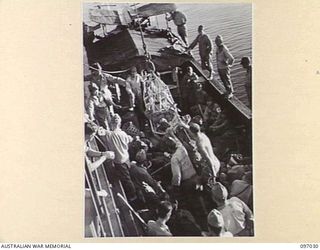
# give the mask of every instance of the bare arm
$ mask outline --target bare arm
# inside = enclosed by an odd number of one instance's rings
[[[195,39],[190,45],[188,49],[191,50],[198,44],[199,34]]]
[[[171,157],[171,162],[172,178],[172,185],[175,186],[180,186],[181,180],[181,171],[177,160],[174,156],[172,159]]]
[[[113,75],[105,73],[103,73],[103,78],[104,76],[106,80],[112,82],[112,83],[116,83],[120,85],[121,86],[125,87],[127,86],[126,81],[122,78],[113,76]]]
[[[224,51],[227,59],[227,63],[231,66],[232,66],[235,60],[233,56],[231,54],[229,50],[230,49],[225,48]]]
[[[107,158],[107,156],[103,155],[105,156],[102,156],[96,161],[90,164],[89,167],[91,171],[91,172],[95,170],[100,166],[102,165],[100,164],[104,164],[103,163]]]
[[[89,118],[92,122],[93,121],[95,120],[94,115],[94,104],[93,100],[89,100],[88,107],[88,112]]]

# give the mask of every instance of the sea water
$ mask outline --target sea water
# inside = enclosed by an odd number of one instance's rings
[[[240,62],[242,57],[247,56],[252,59],[252,4],[219,4],[213,3],[211,4],[177,4],[177,8],[186,15],[187,19],[188,36],[189,44],[194,40],[198,33],[197,29],[199,25],[203,25],[206,32],[210,37],[215,47],[214,40],[217,35],[222,35],[225,44],[229,49],[231,53],[235,58],[235,62],[231,70],[231,79],[233,83],[235,94],[241,101],[248,105],[247,95],[244,87],[244,83],[246,71],[241,67]],[[219,78],[217,71],[216,60],[214,51],[212,59],[213,66],[216,73],[215,77]],[[196,60],[201,61],[198,52],[198,46],[193,50],[193,54]],[[176,28],[170,21],[170,26],[172,27],[172,31],[176,33]]]

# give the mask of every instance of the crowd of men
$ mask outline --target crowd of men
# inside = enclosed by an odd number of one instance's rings
[[[206,35],[203,25],[198,26],[198,35],[190,45],[188,44],[187,33],[187,25],[186,27],[187,20],[186,16],[182,12],[178,11],[172,11],[167,18],[168,21],[172,20],[177,27],[177,31],[182,40],[185,44],[188,51],[192,50],[195,46],[199,45],[199,53],[201,61],[201,67],[204,69],[209,71],[209,79],[212,80],[215,73],[211,62],[212,58],[213,50],[213,45],[210,37],[207,33]],[[231,76],[230,69],[235,62],[235,58],[234,58],[225,44],[222,35],[217,35],[215,39],[216,49],[216,60],[218,73],[221,80],[226,90],[226,95],[228,98],[232,98],[234,93],[233,85],[231,80]],[[242,57],[241,62],[242,66],[247,70],[247,74],[245,86],[249,102],[249,103],[251,109],[251,63],[249,57]]]
[[[108,161],[112,167],[112,175],[107,177],[112,181],[121,181],[127,198],[132,207],[138,211],[150,211],[141,215],[147,222],[148,227],[146,235],[155,236],[219,236],[224,237],[253,235],[252,172],[250,161],[243,159],[238,155],[231,155],[223,161],[216,156],[216,147],[213,142],[217,137],[227,133],[230,127],[228,119],[221,108],[203,89],[201,83],[197,82],[198,77],[190,66],[182,79],[183,88],[181,108],[184,114],[174,129],[166,119],[160,120],[160,125],[166,133],[161,138],[146,134],[142,125],[145,121],[141,115],[144,110],[142,93],[144,86],[144,80],[135,67],[131,68],[126,79],[114,76],[103,72],[99,64],[94,64],[91,73],[86,79],[90,81],[88,88],[90,94],[87,98],[85,127],[86,139],[86,153],[88,157],[95,157],[96,161],[91,163],[91,168],[98,168],[103,162]],[[125,108],[118,104],[109,88],[116,83],[123,87],[128,95],[128,106],[125,112],[133,115],[128,117],[142,117],[142,121],[122,121],[123,115],[119,115]],[[99,152],[91,148],[89,143],[96,134],[106,146],[106,151]]]
[[[204,89],[192,67],[186,68],[180,83],[181,98],[178,107],[181,111],[180,119],[174,128],[166,118],[160,120],[159,127],[164,133],[162,137],[156,136],[146,130],[148,122],[144,114],[145,110],[143,96],[145,80],[138,72],[136,67],[132,67],[124,79],[104,72],[98,63],[91,65],[91,74],[84,79],[89,82],[85,105],[85,151],[87,156],[96,158],[90,166],[92,171],[107,161],[112,170],[109,178],[111,182],[120,180],[129,203],[147,222],[146,235],[155,236],[217,236],[222,237],[245,236],[253,236],[253,198],[251,158],[244,157],[240,154],[225,154],[226,149],[223,144],[224,136],[232,130],[227,114]],[[168,21],[173,20],[188,52],[198,45],[202,68],[209,71],[209,79],[213,78],[214,71],[211,61],[213,47],[210,37],[205,33],[202,24],[198,28],[198,37],[189,45],[187,37],[186,16],[177,10],[166,17]],[[226,90],[226,98],[232,98],[234,92],[230,76],[230,68],[236,61],[226,46],[221,35],[217,35],[215,41],[218,74]],[[246,81],[245,86],[251,108],[251,62],[249,57],[242,57],[241,64],[246,71]],[[119,105],[119,95],[115,96],[111,88],[119,86],[125,90],[127,97],[127,107]],[[90,142],[97,135],[106,147],[103,152],[91,148]],[[154,65],[147,70],[147,74],[155,74]]]

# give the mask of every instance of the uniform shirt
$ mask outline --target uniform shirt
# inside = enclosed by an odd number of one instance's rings
[[[203,33],[204,34],[199,34],[196,38],[191,44],[189,47],[191,49],[193,49],[199,42],[199,50],[200,56],[201,58],[206,57],[208,57],[212,51],[212,44],[211,40],[207,34]]]
[[[184,75],[182,80],[181,83],[180,90],[181,88],[182,96],[183,98],[187,98],[192,92],[195,88],[195,81],[199,78],[196,73],[193,72],[190,76],[188,73]]]
[[[187,19],[186,18],[186,17],[182,12],[176,11],[170,16],[172,17],[168,19],[169,21],[172,20],[173,20],[173,21],[176,26],[180,26],[186,24]]]
[[[172,179],[172,185],[176,186],[180,186],[181,182],[189,179],[196,174],[195,170],[188,155],[187,151],[184,146],[181,143],[177,148],[171,159]]]
[[[231,54],[228,48],[224,45],[222,45],[222,49],[219,48],[219,46],[216,50],[216,52],[217,68],[220,69],[227,69],[232,65],[234,61],[234,57]]]
[[[161,194],[162,192],[156,181],[154,180],[147,170],[143,165],[133,164],[132,163],[130,170],[130,175],[132,180],[137,188],[141,190],[144,190],[144,187],[143,182],[147,183],[148,185],[152,187],[157,194]]]
[[[94,96],[90,96],[90,97],[88,101],[88,105],[87,110],[90,120],[95,120],[94,116],[95,112],[95,107],[102,108],[106,108],[107,106],[106,102],[105,102],[102,94],[100,92],[98,95]]]
[[[132,141],[132,137],[128,135],[123,131],[119,128],[118,128],[113,131],[106,131],[105,139],[106,141],[107,146],[109,150],[114,152],[115,153],[115,157],[114,162],[118,164],[129,162],[128,144]]]
[[[246,221],[250,219],[253,219],[252,213],[251,211],[245,203],[238,198],[237,197],[233,197],[227,200],[226,199],[225,205],[221,207],[218,207],[218,209],[221,213],[223,217],[225,225],[225,229],[230,232],[234,235],[236,235],[246,228]]]
[[[147,222],[148,226],[148,229],[150,237],[151,236],[172,236],[172,235],[169,229],[165,224],[161,224],[156,221],[151,220]]]
[[[104,73],[103,74],[101,78],[101,88],[103,88],[103,85],[107,84],[109,82],[116,84],[119,84],[121,86],[126,87],[126,81],[123,79],[119,77],[116,77],[110,74]]]
[[[143,80],[141,76],[142,75],[137,74],[136,75],[132,77],[131,75],[128,76],[126,80],[128,84],[128,87],[131,88],[132,91],[137,98],[142,98],[142,86]]]

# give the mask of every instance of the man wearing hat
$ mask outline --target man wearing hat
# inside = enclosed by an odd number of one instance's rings
[[[250,108],[252,107],[252,70],[251,61],[249,57],[242,57],[241,62],[242,67],[247,70],[246,77],[245,88],[246,90],[249,102]]]
[[[172,11],[171,13],[170,11],[170,15],[171,16],[167,17],[167,21],[169,21],[173,20],[174,23],[177,27],[177,31],[179,35],[183,41],[186,45],[187,46],[188,46],[187,33],[187,29],[186,24],[187,20],[185,15],[182,12],[178,11]]]
[[[233,86],[231,81],[230,72],[230,68],[233,64],[235,59],[234,58],[231,54],[228,48],[224,45],[222,36],[218,35],[215,40],[216,46],[217,44],[216,55],[217,65],[218,71],[220,78],[224,85],[226,89],[228,98],[232,98],[233,96],[233,91],[234,93]]]
[[[228,190],[219,182],[217,182],[212,185],[211,192],[211,196],[213,200],[217,205],[217,209],[222,215],[225,225],[226,230],[230,232],[235,236],[253,236],[253,216],[252,212],[245,203],[238,198],[234,197],[227,199],[228,195]]]
[[[90,95],[87,106],[87,110],[89,117],[90,121],[94,121],[96,120],[99,125],[105,127],[103,128],[108,128],[109,126],[108,122],[109,120],[110,114],[107,103],[101,92],[100,93],[99,88],[96,83],[92,82],[91,83],[88,87],[90,94]]]
[[[188,51],[193,49],[198,43],[199,45],[199,52],[201,60],[201,63],[202,69],[207,69],[209,72],[209,79],[212,80],[213,78],[214,70],[213,72],[213,67],[211,61],[210,62],[213,48],[211,40],[209,36],[204,32],[204,28],[201,24],[198,28],[198,33],[199,33],[195,40],[191,43],[188,49]]]
[[[224,220],[222,214],[216,209],[214,209],[208,214],[207,219],[209,233],[205,236],[210,236],[229,237],[233,237],[232,233],[228,231],[225,230],[225,225]]]

